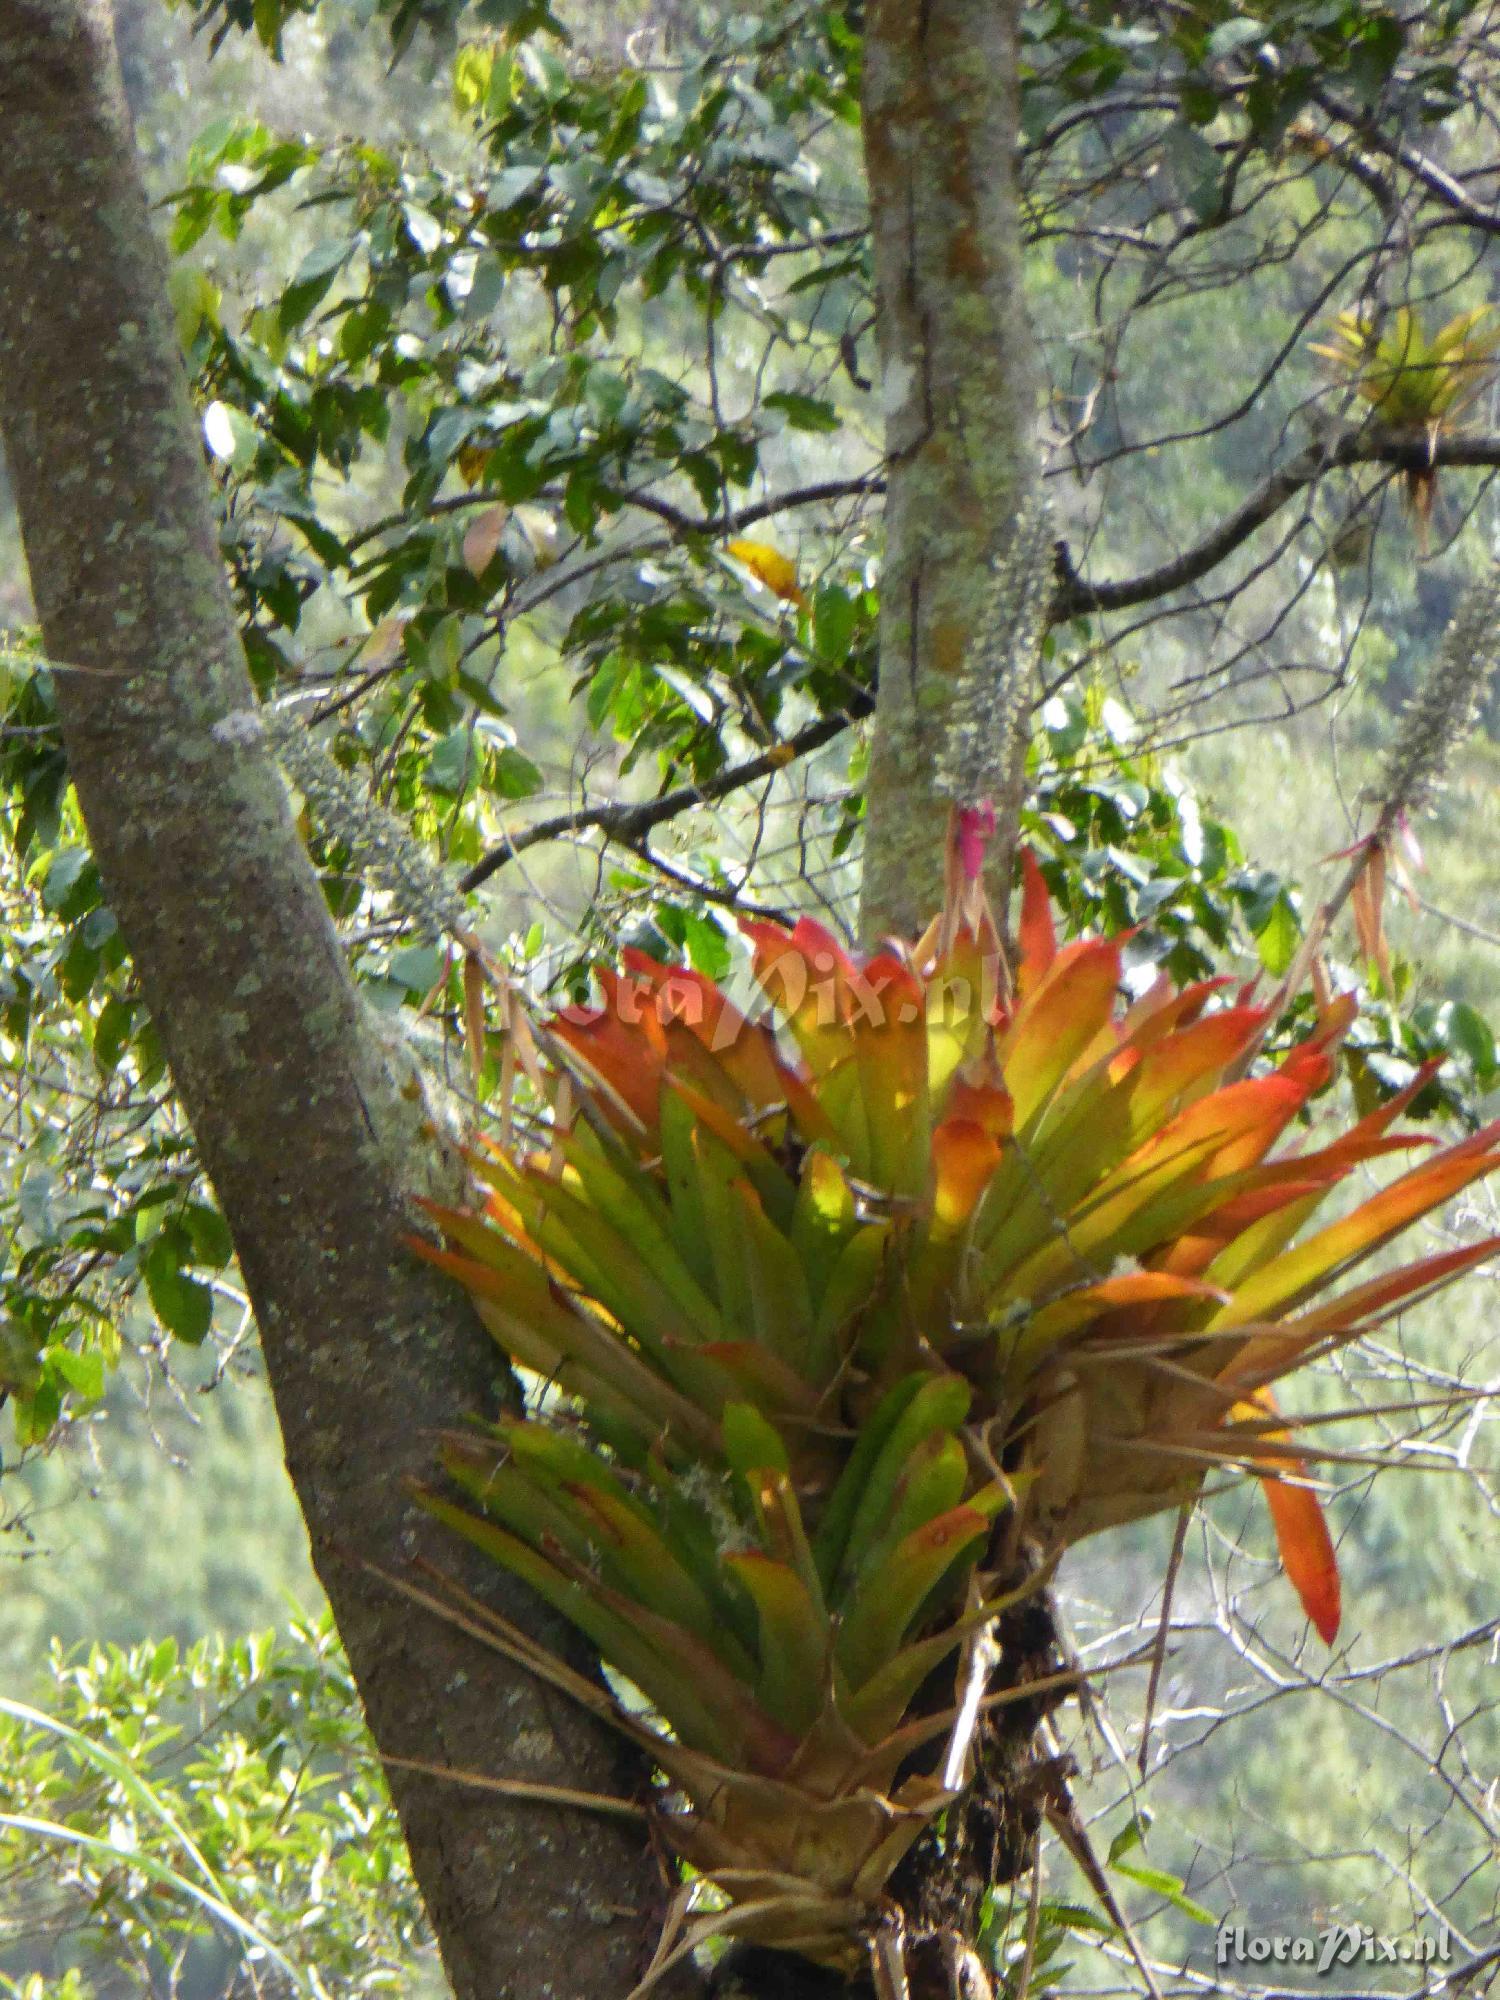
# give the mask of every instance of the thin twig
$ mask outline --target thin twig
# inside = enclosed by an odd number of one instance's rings
[[[1144,1704],[1138,1760],[1138,1768],[1143,1779],[1147,1776],[1150,1738],[1160,1681],[1166,1657],[1170,1628],[1172,1595],[1184,1552],[1186,1535],[1193,1510],[1190,1504],[1179,1509],[1173,1541],[1163,1588],[1161,1613]]]
[[[612,801],[551,816],[506,837],[503,843],[488,851],[460,878],[459,887],[466,892],[475,889],[532,846],[591,829],[633,845],[659,825],[685,811],[718,800],[778,772],[830,742],[873,709],[873,696],[861,691],[851,697],[842,711],[818,719],[776,745],[703,781],[685,785],[645,802]]]
[[[382,1750],[379,1754],[383,1764],[454,1782],[467,1787],[535,1803],[559,1805],[636,1819],[648,1818],[647,1810],[634,1802],[588,1791],[516,1779],[506,1779],[417,1759],[402,1757]]]

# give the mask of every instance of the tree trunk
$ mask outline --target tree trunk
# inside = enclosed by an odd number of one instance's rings
[[[872,224],[887,469],[877,707],[868,788],[861,922],[863,936],[917,935],[943,903],[946,797],[939,787],[958,681],[993,596],[994,561],[1006,549],[1032,470],[1034,401],[1031,335],[1024,307],[1016,162],[1019,142],[1018,0],[872,0],[865,18],[863,133]],[[1066,1776],[1037,1751],[1037,1729],[1061,1698],[1056,1690],[998,1708],[980,1729],[972,1790],[942,1831],[914,1848],[890,1886],[904,1913],[912,1997],[983,1990],[975,1961],[956,1958],[976,1942],[986,1891],[1018,1880],[1034,1863],[1038,1830],[1047,1799],[1060,1797]],[[1062,1662],[1046,1593],[1001,1621],[992,1693],[1056,1673]],[[935,1708],[952,1702],[951,1674],[928,1692]]]
[[[360,1559],[399,1569],[440,1537],[407,1503],[402,1479],[431,1469],[434,1433],[494,1393],[495,1362],[465,1301],[400,1250],[409,1192],[441,1164],[420,1095],[358,1001],[259,724],[217,549],[211,492],[165,304],[164,267],[141,192],[104,0],[0,0],[0,415],[44,645],[53,661],[71,771],[105,882],[207,1169],[231,1226],[260,1329],[291,1474],[377,1745],[386,1753],[612,1792],[631,1782],[610,1742],[570,1706],[372,1580]],[[598,1816],[518,1806],[394,1768],[390,1777],[418,1879],[459,2000],[622,1995],[639,1975],[662,1892],[638,1833]],[[486,1571],[509,1616],[558,1643],[526,1592]]]
[[[1018,135],[1018,0],[872,0],[866,15],[863,124],[874,246],[881,394],[886,426],[887,477],[877,713],[869,779],[861,928],[865,936],[918,933],[943,900],[942,825],[948,805],[937,789],[938,759],[953,687],[986,600],[991,561],[1005,543],[1029,466],[1033,407],[1031,345],[1022,296],[1016,158]]]

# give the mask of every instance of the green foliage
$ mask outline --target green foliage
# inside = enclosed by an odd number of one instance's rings
[[[166,1332],[191,1345],[206,1338],[233,1253],[226,1226],[198,1172],[191,1142],[163,1091],[165,1068],[68,791],[47,670],[12,676],[3,759],[16,811],[8,851],[16,912],[0,944],[1,1048],[16,1077],[41,1073],[63,1090],[84,1093],[76,1123],[58,1114],[69,1098],[27,1097],[26,1142],[14,1164],[15,1255],[6,1280],[0,1336],[0,1387],[9,1390],[18,1442],[43,1441],[61,1418],[97,1403],[135,1303],[147,1303]],[[1089,687],[1057,694],[1045,707],[1032,755],[1025,825],[1071,930],[1128,933],[1127,967],[1158,964],[1177,980],[1203,976],[1228,963],[1277,978],[1301,940],[1302,897],[1286,875],[1249,865],[1237,834],[1205,811],[1177,768],[1138,746],[1138,728],[1119,701]],[[1404,1003],[1412,972],[1400,959],[1394,995],[1361,990],[1361,1010],[1340,1055],[1361,1107],[1370,1110],[1436,1060],[1441,1066],[1415,1102],[1415,1115],[1469,1119],[1497,1076],[1494,1034],[1471,1002],[1417,997]],[[614,869],[617,922],[595,920],[571,976],[615,952],[620,933],[719,980],[730,975],[741,950],[712,903],[671,891],[651,869]],[[428,748],[424,771],[397,792],[420,841],[439,797],[510,796],[535,767],[509,743],[481,749],[471,782],[468,748],[495,740],[461,727]],[[418,1008],[437,990],[456,1021],[462,1016],[461,975],[437,947],[393,948],[374,937],[356,960],[368,989],[382,1006]],[[795,614],[796,641],[871,645],[876,594],[826,583]],[[348,877],[348,847],[325,833],[318,842],[331,903],[352,915],[369,891]],[[514,942],[517,969],[548,962],[544,932]],[[627,736],[632,757],[652,740],[651,717],[636,709]],[[709,889],[730,890],[718,856],[707,851],[698,877]],[[836,844],[858,834],[857,803],[842,807]],[[1285,1022],[1279,1047],[1306,1028],[1305,1005]],[[612,614],[591,606],[574,622],[587,633]],[[716,748],[707,770],[724,756],[717,725],[700,739]],[[1358,981],[1359,968],[1343,967],[1341,984]]]
[[[419,27],[450,34],[462,16],[469,13],[476,25],[524,34],[557,26],[545,0],[365,0],[361,11],[366,22],[378,19],[387,30],[398,54],[408,46]],[[189,0],[198,28],[209,28],[215,48],[232,32],[254,33],[272,55],[280,59],[283,52],[283,35],[289,23],[316,11],[320,0]]]
[[[1380,419],[1395,428],[1435,433],[1451,427],[1479,397],[1496,371],[1500,336],[1491,323],[1494,307],[1482,306],[1457,315],[1428,338],[1424,337],[1419,317],[1410,307],[1396,309],[1388,326],[1380,326],[1368,312],[1346,311],[1337,317],[1328,344],[1314,344],[1311,350],[1327,361],[1335,374],[1349,383]]]
[[[1250,862],[1238,832],[1208,812],[1180,768],[1138,746],[1139,726],[1119,701],[1088,687],[1055,696],[1044,706],[1029,768],[1029,801],[1022,821],[1043,860],[1047,884],[1076,932],[1130,933],[1125,962],[1134,968],[1157,964],[1177,980],[1204,977],[1233,964],[1273,982],[1285,973],[1303,939],[1304,896],[1291,875]],[[1421,1069],[1437,1066],[1412,1107],[1416,1118],[1450,1118],[1472,1123],[1497,1074],[1495,1038],[1487,1019],[1469,1001],[1415,998],[1413,962],[1398,955],[1394,994],[1367,984],[1370,968],[1336,962],[1338,988],[1359,995],[1360,1011],[1339,1056],[1362,1111],[1411,1083]],[[1307,1001],[1300,1000],[1282,1025],[1282,1035],[1300,1033],[1309,1018]]]
[[[205,1338],[213,1314],[212,1284],[233,1259],[229,1234],[201,1179],[192,1142],[164,1094],[165,1066],[67,784],[48,671],[11,669],[0,745],[0,780],[13,803],[0,848],[0,892],[7,912],[0,936],[0,1066],[14,1105],[6,1168],[11,1252],[0,1292],[0,1389],[10,1397],[19,1443],[43,1441],[63,1414],[89,1407],[104,1391],[104,1366],[119,1357],[121,1326],[142,1291],[170,1332],[193,1343]]]
[[[1064,107],[1102,98],[1135,78],[1166,86],[1177,96],[1179,123],[1168,132],[1167,149],[1181,193],[1202,221],[1216,220],[1226,164],[1215,150],[1196,137],[1233,103],[1250,144],[1270,151],[1280,144],[1317,89],[1345,91],[1360,108],[1378,107],[1431,124],[1454,114],[1464,100],[1451,55],[1452,39],[1477,9],[1476,0],[1460,0],[1431,12],[1428,34],[1419,37],[1407,12],[1372,0],[1257,0],[1210,0],[1136,20],[1071,0],[1026,8],[1022,32],[1034,65],[1025,103],[1028,124],[1037,129]]]
[[[55,1648],[35,1705],[0,1699],[0,1862],[8,1885],[0,1948],[14,1964],[17,1937],[51,1937],[46,2000],[112,1989],[116,1977],[153,1978],[187,1966],[198,1981],[244,1957],[266,1990],[327,2000],[412,1992],[427,1945],[425,1924],[385,1786],[364,1735],[355,1691],[327,1618],[294,1624],[285,1636],[93,1647],[72,1655]],[[29,2000],[36,1974],[19,1976],[9,1991]],[[34,1965],[42,1954],[34,1943],[23,1949]]]
[[[474,800],[514,798],[535,787],[524,760],[460,749],[479,725],[506,743],[508,633],[564,587],[546,572],[591,549],[596,582],[558,637],[592,721],[672,777],[720,769],[732,741],[770,742],[783,715],[834,712],[869,686],[869,612],[857,655],[848,595],[829,578],[814,627],[791,631],[718,558],[738,494],[791,458],[798,435],[838,430],[842,417],[821,389],[841,331],[825,312],[840,270],[828,268],[825,175],[808,149],[817,119],[854,113],[845,60],[810,8],[738,24],[677,75],[671,92],[629,63],[570,68],[542,39],[468,45],[455,61],[457,100],[475,121],[476,167],[457,174],[360,146],[315,150],[241,123],[205,135],[174,203],[176,248],[187,251],[210,231],[237,238],[251,209],[285,186],[332,227],[282,288],[233,332],[202,288],[189,296],[190,348],[208,408],[206,431],[238,513],[289,533],[234,530],[229,541],[253,665],[266,692],[285,672],[310,599],[344,616],[315,638],[363,653],[382,694],[343,741],[351,755],[374,761],[398,743],[402,794],[438,793],[449,854],[472,860],[485,819]],[[327,474],[357,484],[398,451],[405,477],[398,510],[351,532],[323,497]],[[692,327],[698,360],[666,373],[642,354],[643,313]],[[734,350],[751,306],[767,337],[747,407]],[[817,328],[801,302],[809,283],[818,288]]]
[[[103,1399],[89,1410],[66,1412],[45,1448],[7,1451],[0,1500],[0,1583],[7,1611],[0,1642],[0,1692],[30,1694],[28,1675],[44,1660],[53,1639],[69,1649],[98,1639],[129,1646],[169,1636],[185,1645],[202,1632],[239,1632],[283,1618],[288,1601],[317,1602],[306,1534],[283,1464],[274,1411],[254,1352],[233,1359],[212,1349],[174,1350],[159,1343],[161,1352],[148,1358],[130,1351],[107,1376]]]

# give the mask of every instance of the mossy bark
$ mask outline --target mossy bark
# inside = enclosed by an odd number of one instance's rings
[[[55,662],[69,764],[103,875],[196,1138],[229,1222],[256,1311],[291,1475],[378,1746],[394,1755],[613,1792],[632,1783],[613,1744],[572,1707],[376,1583],[363,1561],[401,1570],[425,1550],[451,1562],[449,1547],[409,1505],[402,1480],[430,1470],[434,1433],[495,1393],[493,1353],[464,1300],[402,1251],[410,1189],[430,1175],[438,1143],[419,1097],[363,1014],[258,722],[217,547],[210,486],[165,303],[163,256],[149,226],[103,0],[0,0],[0,418],[45,648]],[[392,1768],[391,1784],[449,1975],[460,2000],[622,1995],[639,1975],[661,1900],[657,1868],[629,1827],[594,1816],[521,1806]],[[494,1583],[507,1614],[557,1642],[524,1590]]]
[[[888,469],[877,707],[870,771],[861,928],[866,938],[919,932],[943,899],[942,831],[948,803],[938,789],[938,763],[951,691],[985,604],[991,559],[1004,544],[1029,467],[1033,413],[1031,341],[1022,294],[1016,156],[1018,133],[1018,0],[872,0],[866,14],[863,127],[873,231],[880,374]]]

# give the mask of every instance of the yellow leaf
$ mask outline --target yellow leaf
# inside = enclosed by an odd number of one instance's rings
[[[388,665],[401,650],[405,631],[411,619],[411,613],[403,611],[392,615],[383,620],[369,632],[359,655],[362,669],[368,671]]]
[[[805,603],[805,596],[798,582],[796,564],[772,545],[749,539],[736,539],[726,544],[726,552],[753,575],[762,585],[782,600],[800,606]]]
[[[466,485],[472,488],[484,478],[492,455],[490,446],[465,443],[458,451],[456,461],[458,470]]]

